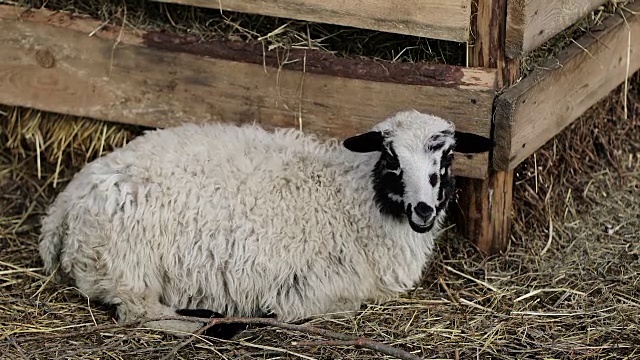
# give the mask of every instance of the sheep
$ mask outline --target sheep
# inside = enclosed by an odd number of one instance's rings
[[[454,194],[454,178],[451,169],[454,153],[474,153],[490,151],[492,144],[488,138],[455,130],[453,123],[433,115],[408,110],[400,111],[374,126],[371,130],[345,139],[341,144],[337,139],[323,140],[295,129],[282,128],[269,131],[257,125],[189,124],[146,132],[126,145],[91,162],[78,172],[52,203],[42,221],[39,249],[45,272],[61,282],[71,283],[95,302],[116,306],[116,320],[122,322],[177,315],[208,317],[233,316],[251,317],[272,316],[285,323],[337,312],[355,313],[364,303],[385,301],[416,286],[433,253],[434,238],[441,230],[447,206]],[[191,334],[206,324],[167,319],[144,323],[149,328],[180,334]],[[243,329],[232,325],[212,329],[218,337],[230,338]]]

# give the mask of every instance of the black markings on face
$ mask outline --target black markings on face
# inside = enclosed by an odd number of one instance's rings
[[[447,140],[453,137],[454,133],[449,130],[444,130],[438,134],[434,135],[429,139],[429,143],[427,147],[427,151],[436,152],[444,148],[448,141]]]
[[[392,144],[390,144],[383,149],[379,160],[376,164],[372,173],[374,190],[375,194],[374,198],[381,212],[386,215],[389,215],[399,220],[405,219],[403,198],[405,190],[402,178],[403,174],[397,155]]]
[[[445,186],[440,186],[440,188],[438,190],[438,195],[437,200],[439,203],[443,201],[444,197],[444,190]]]
[[[394,171],[399,169],[400,165],[398,157],[393,146],[389,145],[390,146],[385,147],[380,160],[385,169],[389,171]]]
[[[403,172],[392,142],[384,146],[379,159],[372,172],[373,184],[375,194],[374,199],[381,213],[401,221],[406,219],[406,205],[404,199],[405,187],[403,181]],[[447,207],[455,189],[455,178],[449,173],[453,160],[453,131],[446,130],[429,138],[425,150],[431,153],[434,172],[429,175],[427,180],[437,194],[436,213],[441,212]]]
[[[453,160],[453,152],[451,147],[448,148],[443,150],[441,159],[440,164],[441,170],[443,170],[447,173],[452,164]]]
[[[450,175],[450,168],[453,158],[452,151],[453,143],[451,140],[454,135],[454,131],[449,130],[445,130],[433,136],[429,139],[427,150],[434,153],[441,152],[441,156],[440,159],[434,159],[434,164],[435,166],[439,165],[437,172],[437,174],[431,174],[429,180],[431,185],[435,188],[438,184],[438,180],[441,180],[437,191],[437,202],[436,209],[438,212],[442,210],[447,206],[449,198],[453,192],[454,184],[453,179]]]
[[[434,173],[429,176],[429,182],[432,187],[435,187],[437,185],[438,181],[438,175]]]
[[[439,141],[431,143],[427,147],[429,151],[436,152],[443,148],[445,146],[446,142],[445,140],[439,140]]]
[[[450,168],[452,164],[453,160],[453,154],[452,147],[448,147],[443,150],[442,155],[440,161],[440,171],[441,175],[440,177],[441,181],[437,198],[438,204],[435,209],[439,212],[446,208],[454,192],[455,188],[455,181],[454,177],[450,173]]]

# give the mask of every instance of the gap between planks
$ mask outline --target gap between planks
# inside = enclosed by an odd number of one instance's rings
[[[345,1],[341,0],[282,0],[278,1],[252,0],[154,0],[166,3],[170,3],[248,13],[322,23],[326,23],[408,35],[461,42],[467,42],[469,35],[471,0],[406,0],[402,1],[372,0]]]

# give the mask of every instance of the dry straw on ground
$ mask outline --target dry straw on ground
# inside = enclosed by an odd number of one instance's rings
[[[639,356],[640,307],[638,214],[640,185],[640,116],[621,120],[621,89],[586,114],[583,119],[537,153],[538,174],[522,166],[521,179],[516,188],[518,202],[516,233],[507,255],[484,260],[469,243],[452,235],[440,241],[437,260],[428,270],[421,287],[389,303],[368,306],[354,319],[313,320],[315,327],[369,338],[425,357],[468,358],[472,357],[513,358],[571,357],[578,358],[633,358]],[[111,141],[119,145],[139,132],[131,127],[111,134],[99,121],[93,131],[74,135],[60,159],[55,124],[69,127],[66,133],[72,134],[78,121],[21,109],[3,109],[1,165],[0,228],[0,351],[11,358],[131,358],[160,359],[170,353],[184,341],[147,330],[128,328],[95,328],[113,322],[110,310],[88,302],[79,291],[50,283],[42,276],[36,248],[39,217],[56,194],[86,159],[85,153]],[[378,353],[341,346],[300,346],[300,342],[324,339],[297,332],[264,328],[250,331],[237,340],[227,342],[205,338],[195,339],[177,353],[178,358],[263,359],[288,358],[341,359],[378,359]],[[629,94],[633,114],[640,114],[640,76],[636,75]],[[14,126],[35,129],[31,138],[16,142]],[[39,162],[34,139],[41,139]],[[554,228],[547,233],[550,219]],[[52,186],[57,173],[57,188]],[[90,160],[100,153],[95,150]]]
[[[542,358],[611,359],[640,358],[640,215],[640,74],[634,74],[627,93],[622,86],[517,168],[516,201],[513,242],[506,254],[484,259],[470,243],[450,233],[438,242],[438,256],[428,269],[420,288],[385,304],[365,306],[354,319],[317,319],[310,322],[314,327],[367,338],[428,358]],[[185,341],[149,330],[106,326],[113,323],[111,310],[90,302],[79,291],[50,282],[42,274],[37,252],[38,220],[57,193],[83,164],[139,135],[144,129],[0,106],[0,354],[6,358],[69,359],[160,359],[173,353]],[[234,341],[197,337],[174,354],[183,359],[380,359],[379,353],[337,344],[302,346],[309,341],[318,342],[326,338],[293,331],[269,327],[250,330]],[[179,16],[171,13],[176,26],[190,26],[188,11]],[[101,11],[106,18],[116,16],[118,5]],[[90,2],[66,2],[67,7],[89,6]],[[623,103],[627,105],[629,117],[624,119]],[[136,19],[135,12],[128,11],[130,22]]]
[[[544,147],[518,169],[516,224],[513,243],[506,255],[484,260],[468,242],[451,235],[439,242],[439,254],[418,289],[386,304],[366,306],[355,319],[313,320],[312,326],[369,338],[426,357],[453,358],[488,357],[497,358],[640,358],[640,283],[640,237],[637,232],[640,227],[640,75],[635,75],[627,98],[633,118],[622,119],[622,87],[591,110],[573,126]],[[0,163],[0,239],[0,351],[12,358],[133,358],[158,359],[170,354],[183,340],[146,330],[119,327],[91,332],[98,325],[113,323],[109,310],[87,301],[79,291],[50,283],[42,276],[37,251],[38,219],[58,191],[89,156],[89,160],[112,147],[107,144],[120,144],[139,133],[139,129],[107,126],[99,122],[90,122],[93,131],[75,131],[84,120],[67,119],[30,110],[3,109]],[[380,358],[375,352],[342,346],[299,346],[292,342],[317,341],[323,338],[290,331],[262,328],[245,333],[240,339],[228,342],[204,338],[194,340],[178,352],[178,358],[263,359],[267,358],[364,359]],[[65,134],[65,141],[60,140],[60,127],[67,127]],[[67,142],[66,150],[61,152],[59,145]],[[16,131],[31,136],[16,137]],[[75,337],[63,336],[75,331]]]

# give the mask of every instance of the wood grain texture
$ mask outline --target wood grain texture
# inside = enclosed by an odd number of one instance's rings
[[[491,170],[485,179],[460,178],[457,206],[453,205],[452,214],[459,229],[465,237],[474,242],[480,251],[489,255],[497,254],[506,250],[510,241],[511,225],[511,215],[513,196],[513,171],[497,171]],[[476,15],[472,24],[473,33],[476,34],[475,41],[469,46],[470,62],[473,66],[484,66],[498,69],[498,88],[507,87],[516,82],[519,76],[519,59],[508,59],[505,55],[505,16],[507,0],[478,0],[477,7],[472,10]],[[499,130],[492,128],[492,135],[494,140],[499,137]]]
[[[163,2],[249,13],[302,20],[321,23],[328,23],[381,31],[463,42],[467,41],[469,33],[470,12],[471,0],[408,0],[400,1],[378,0],[354,0],[348,1],[338,0],[247,0],[155,0]]]
[[[627,6],[631,12],[625,12],[626,22],[620,15],[606,19],[600,30],[593,30],[562,51],[557,58],[549,60],[516,85],[500,95],[496,102],[495,120],[498,133],[503,136],[496,139],[497,147],[494,152],[493,166],[498,169],[507,170],[514,168],[525,159],[575,120],[593,105],[606,96],[632,74],[640,68],[640,3],[636,2]]]
[[[508,0],[506,43],[506,56],[513,58],[521,56],[538,47],[551,38],[575,23],[583,17],[608,1],[606,0]]]
[[[324,137],[344,137],[367,130],[377,122],[401,109],[413,108],[451,119],[460,130],[489,136],[492,104],[495,96],[495,72],[478,69],[459,69],[464,73],[458,86],[423,86],[362,80],[295,71],[180,52],[162,50],[143,46],[145,34],[104,27],[92,36],[87,36],[100,26],[99,22],[81,17],[43,11],[24,12],[12,6],[0,6],[0,63],[0,103],[117,122],[157,127],[173,126],[185,122],[222,121],[236,123],[258,123],[267,128],[280,127],[300,127],[305,131]],[[488,153],[470,157],[458,156],[454,169],[454,174],[475,178],[485,177],[488,170]]]
[[[511,213],[513,201],[513,189],[514,175],[513,171],[491,171],[486,179],[462,178],[460,182],[459,202],[457,211],[455,211],[457,223],[465,236],[475,244],[482,253],[489,255],[494,255],[505,251],[509,245],[511,230]]]

